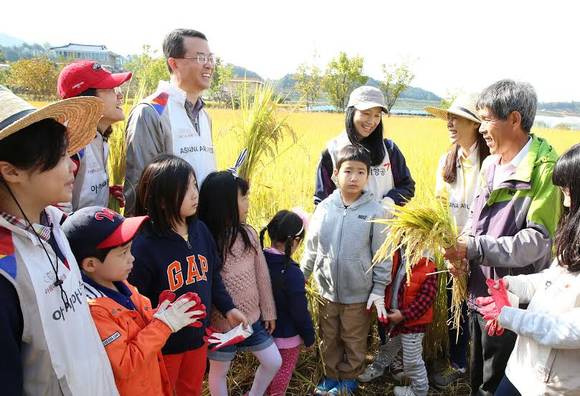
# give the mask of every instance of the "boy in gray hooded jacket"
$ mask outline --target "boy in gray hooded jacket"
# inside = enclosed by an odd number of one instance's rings
[[[384,300],[385,287],[390,283],[392,261],[388,260],[372,265],[372,258],[385,239],[384,226],[370,221],[376,218],[386,218],[385,210],[372,196],[370,192],[363,191],[367,181],[370,167],[370,156],[364,148],[350,145],[343,148],[339,153],[334,175],[338,181],[338,189],[319,204],[312,218],[301,266],[307,280],[313,273],[321,299],[319,303],[319,329],[326,376],[317,387],[317,394],[337,394],[341,392],[352,393],[358,386],[356,378],[363,368],[371,317],[367,311],[375,305],[379,320],[386,320]]]

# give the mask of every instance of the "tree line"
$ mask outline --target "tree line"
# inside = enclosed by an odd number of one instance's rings
[[[341,51],[337,56],[330,60],[323,71],[312,62],[300,64],[292,76],[295,81],[294,89],[307,110],[311,110],[321,97],[326,97],[333,108],[341,112],[346,106],[350,92],[356,87],[367,83],[369,77],[363,74],[364,60],[361,56],[350,56]],[[8,69],[0,69],[0,84],[8,86],[16,92],[34,99],[49,100],[56,98],[56,84],[59,72],[70,60],[60,60],[56,62],[44,56],[18,60],[10,63]],[[169,75],[165,60],[148,46],[144,46],[141,54],[130,57],[123,67],[134,74],[128,93],[129,98],[141,98],[154,91],[159,80],[167,80]],[[217,57],[211,86],[206,95],[210,100],[226,106],[239,104],[240,86],[231,83],[234,76],[234,66],[226,63]],[[378,87],[384,94],[389,112],[401,94],[414,79],[414,75],[408,63],[382,65],[383,78]]]

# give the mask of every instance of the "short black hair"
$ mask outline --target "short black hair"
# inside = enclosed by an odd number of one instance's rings
[[[20,169],[33,171],[37,170],[41,172],[47,171],[57,166],[63,156],[66,154],[68,146],[68,137],[66,133],[66,127],[53,119],[44,119],[28,126],[5,138],[0,141],[0,161],[5,161]]]
[[[194,170],[188,162],[179,157],[169,154],[160,154],[144,170],[139,181],[137,189],[136,215],[148,215],[150,219],[150,225],[157,234],[167,234],[171,229],[173,224],[181,221],[180,209],[188,188],[190,178],[195,176]]]
[[[202,33],[196,30],[190,29],[184,29],[180,28],[172,31],[166,36],[163,42],[163,50],[166,61],[169,57],[174,58],[179,58],[185,56],[185,51],[183,45],[183,38],[186,37],[199,38],[207,41],[206,36]],[[167,65],[170,74],[173,72],[168,62]]]
[[[337,157],[336,166],[337,171],[339,171],[343,163],[347,161],[356,161],[361,162],[365,164],[367,169],[367,173],[370,173],[371,159],[368,150],[363,147],[359,145],[347,145],[341,149],[338,153]]]
[[[90,254],[86,254],[83,256],[77,255],[75,251],[71,245],[71,250],[75,258],[80,269],[83,270],[82,263],[83,260],[89,257],[94,257],[98,259],[99,261],[104,262],[109,252],[119,246],[104,249],[100,249],[95,247],[92,253]]]

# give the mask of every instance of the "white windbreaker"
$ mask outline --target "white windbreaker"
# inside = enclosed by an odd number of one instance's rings
[[[519,335],[506,369],[506,375],[522,395],[530,396],[541,395],[580,395],[580,273],[571,273],[554,260],[551,267],[540,273],[529,275],[507,276],[509,290],[519,298],[521,303],[529,303],[527,310],[504,306],[499,317],[499,324]]]
[[[24,395],[69,396],[114,396],[118,394],[109,360],[92,319],[84,293],[84,287],[79,268],[59,224],[63,213],[55,207],[47,207],[46,212],[52,225],[54,238],[67,262],[58,261],[58,274],[70,305],[67,310],[64,305],[59,287],[54,286],[55,274],[43,248],[35,235],[12,224],[0,216],[0,275],[12,283],[18,295],[23,319],[22,348]],[[54,264],[56,255],[49,243],[42,241]]]

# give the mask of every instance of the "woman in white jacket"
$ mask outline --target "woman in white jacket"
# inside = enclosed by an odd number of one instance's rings
[[[518,338],[508,363],[505,375],[495,394],[500,396],[511,395],[580,395],[580,196],[580,144],[576,144],[563,155],[556,164],[553,174],[553,182],[562,189],[564,196],[564,206],[569,209],[562,219],[555,240],[555,244],[557,257],[550,268],[540,273],[529,275],[503,277],[507,289],[518,298],[520,303],[529,303],[528,309],[524,310],[517,308],[517,304],[503,307],[498,317],[498,325],[518,333]]]

